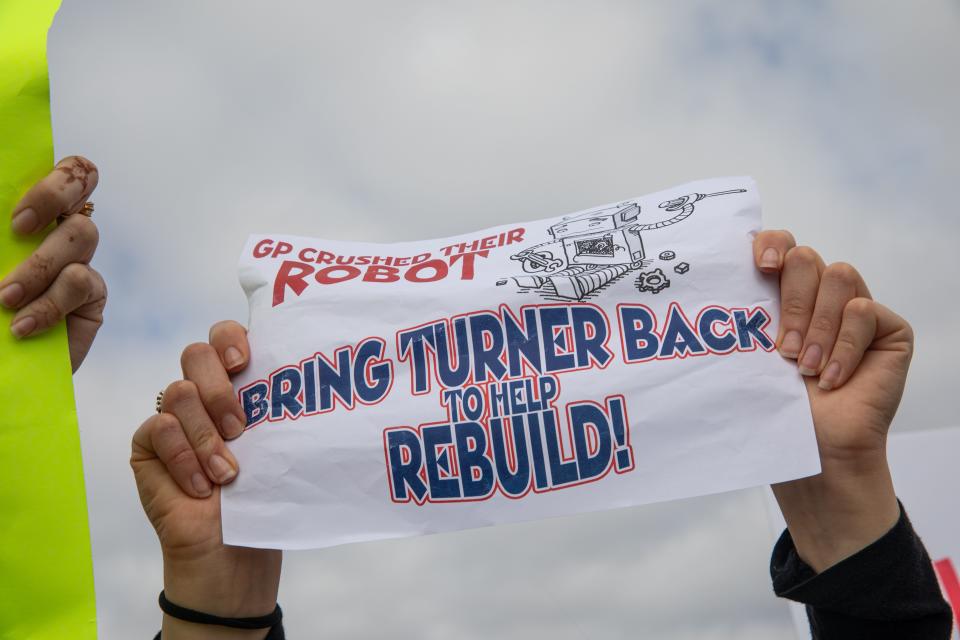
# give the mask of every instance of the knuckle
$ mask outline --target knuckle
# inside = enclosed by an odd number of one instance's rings
[[[836,262],[829,265],[824,271],[824,277],[838,281],[845,284],[854,284],[859,276],[858,272],[851,264],[844,262]]]
[[[208,355],[213,351],[212,347],[206,343],[196,342],[187,346],[183,351],[181,357],[181,365],[185,368],[189,362],[206,357]]]
[[[789,250],[785,257],[785,264],[789,266],[798,267],[812,266],[817,264],[819,256],[815,250],[808,246],[796,246]]]
[[[912,346],[914,342],[915,336],[913,327],[910,323],[905,321],[903,326],[903,330],[907,340]]]
[[[235,399],[232,386],[228,384],[224,384],[220,385],[217,385],[209,391],[209,400],[212,405],[214,405],[225,408],[234,403]]]
[[[794,246],[796,243],[794,236],[790,231],[783,229],[775,229],[761,232],[766,239],[788,246]]]
[[[832,333],[835,329],[835,323],[831,318],[824,315],[818,315],[813,318],[811,322],[810,328],[815,331],[827,334]]]
[[[87,279],[88,293],[88,300],[96,302],[101,309],[105,306],[108,293],[106,282],[101,274],[88,265],[81,265],[85,273]]]
[[[96,224],[88,217],[83,215],[70,215],[63,224],[68,225],[69,237],[69,242],[73,243],[75,242],[84,248],[96,247],[99,242],[99,231]]]
[[[185,442],[171,451],[166,464],[171,467],[178,467],[192,464],[195,459],[195,455],[192,449]]]
[[[909,324],[904,327],[904,343],[906,346],[906,352],[908,357],[912,357],[915,349],[914,330]]]
[[[168,413],[164,413],[154,416],[147,427],[146,439],[158,457],[165,455],[170,450],[181,446],[185,439],[181,426],[176,417]]]
[[[168,413],[161,413],[154,417],[151,427],[156,436],[165,439],[171,439],[183,434],[179,421],[172,415]]]
[[[42,326],[49,326],[54,324],[65,316],[67,312],[57,302],[54,298],[48,295],[38,299],[31,305],[30,313],[38,318],[38,323]]]
[[[197,386],[192,382],[187,380],[179,380],[170,384],[165,391],[164,396],[164,401],[169,403],[174,406],[198,396]]]
[[[58,278],[62,278],[65,284],[72,289],[80,289],[89,291],[93,290],[95,284],[90,269],[84,265],[79,263],[72,263],[63,268]]]
[[[854,334],[848,331],[841,331],[836,340],[834,348],[837,352],[846,353],[853,352],[857,350],[859,346],[859,342]]]
[[[845,314],[857,318],[868,317],[873,311],[873,302],[866,298],[854,298],[847,303],[845,310]]]
[[[133,434],[131,438],[131,465],[135,462],[148,451],[144,444],[146,442],[150,442],[152,434],[156,427],[156,423],[161,414],[154,414],[145,420],[137,429]]]
[[[237,397],[233,392],[233,388],[228,384],[218,385],[210,391],[209,403],[211,407],[218,407],[218,411],[232,411],[237,403]]]
[[[203,452],[207,455],[212,454],[220,445],[221,439],[214,429],[204,428],[196,433],[194,439],[195,450]]]
[[[91,278],[93,291],[97,299],[101,299],[105,302],[108,295],[108,288],[105,280],[99,272],[92,268],[88,268],[87,270]]]
[[[913,326],[901,316],[894,314],[896,320],[897,328],[893,336],[898,345],[906,352],[909,357],[912,357],[915,349],[915,334]]]
[[[781,305],[783,315],[793,317],[804,317],[809,314],[810,310],[806,301],[800,294],[787,294],[782,300]]]

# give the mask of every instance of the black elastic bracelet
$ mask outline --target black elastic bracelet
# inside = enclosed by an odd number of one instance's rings
[[[159,605],[162,611],[174,618],[188,622],[207,625],[214,625],[240,629],[267,629],[273,627],[282,621],[282,611],[278,604],[272,613],[262,616],[242,618],[225,618],[189,609],[170,602],[166,597],[163,590],[159,595]]]

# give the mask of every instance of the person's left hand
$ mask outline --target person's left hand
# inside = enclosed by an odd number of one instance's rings
[[[827,264],[811,247],[799,246],[787,231],[763,231],[757,235],[754,244],[755,263],[762,272],[780,276],[781,316],[776,345],[781,355],[796,362],[799,373],[804,376],[819,450],[822,472],[817,475],[772,485],[800,557],[817,572],[822,571],[876,541],[896,524],[901,514],[886,457],[886,438],[903,392],[913,348],[913,332],[906,320],[872,298],[862,275],[848,263]]]
[[[60,161],[51,173],[32,187],[14,209],[11,226],[18,235],[37,234],[63,215],[62,221],[43,241],[34,253],[0,281],[0,305],[17,311],[9,328],[16,338],[21,339],[44,332],[66,318],[71,362],[75,373],[87,354],[102,323],[108,293],[103,279],[89,264],[97,247],[99,236],[96,226],[88,216],[79,214],[98,183],[98,169],[86,158],[74,156]]]

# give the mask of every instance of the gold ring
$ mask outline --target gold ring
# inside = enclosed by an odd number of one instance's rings
[[[71,215],[75,213],[83,215],[91,219],[96,205],[91,201],[86,201],[78,211],[71,213],[66,213],[62,214],[57,217],[57,225],[61,224]]]
[[[158,414],[162,412],[162,403],[164,395],[164,391],[162,389],[157,395],[155,404],[156,410]]]

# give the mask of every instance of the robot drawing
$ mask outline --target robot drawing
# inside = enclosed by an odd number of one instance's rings
[[[629,272],[647,267],[654,261],[646,256],[642,233],[661,229],[683,221],[695,211],[695,204],[706,198],[744,192],[745,188],[706,194],[694,193],[660,203],[659,208],[674,215],[667,219],[652,223],[640,223],[641,206],[633,200],[605,208],[586,212],[566,218],[549,228],[550,240],[524,249],[511,256],[511,260],[519,262],[524,273],[511,278],[521,290],[534,291],[547,299],[568,300],[582,300],[591,296]],[[657,293],[670,285],[669,281],[658,268],[655,272],[639,273],[638,290]],[[660,253],[661,260],[672,260],[676,255],[672,250]]]

